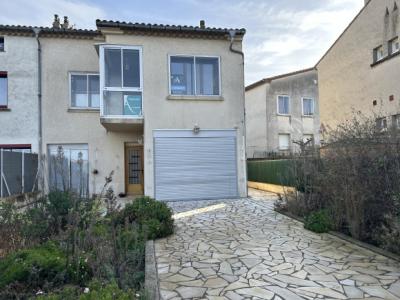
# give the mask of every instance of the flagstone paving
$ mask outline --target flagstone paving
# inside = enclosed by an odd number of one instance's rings
[[[155,250],[161,297],[163,299],[291,299],[295,300],[314,299],[400,299],[400,263],[329,235],[318,235],[303,229],[301,223],[274,212],[273,207],[274,195],[252,190],[248,199],[209,201],[169,202],[175,213],[176,225],[175,234],[167,238],[155,241]]]

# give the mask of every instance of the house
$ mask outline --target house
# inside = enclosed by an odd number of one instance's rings
[[[37,87],[38,77],[38,71],[37,67],[38,61],[38,46],[34,31],[29,28],[21,26],[8,26],[0,25],[0,149],[11,151],[38,152],[38,91]]]
[[[312,68],[290,73],[263,79],[246,87],[245,97],[246,119],[246,136],[247,158],[262,158],[267,157],[272,154],[287,154],[291,152],[300,150],[298,141],[319,144],[319,116],[318,85],[317,72]]]
[[[113,188],[117,195],[147,195],[160,200],[211,199],[242,197],[247,195],[246,185],[244,107],[244,80],[242,42],[245,30],[207,28],[203,21],[198,27],[132,23],[96,20],[97,30],[75,29],[70,27],[66,18],[62,24],[56,15],[52,28],[42,28],[38,34],[41,48],[42,90],[42,135],[44,184],[47,189],[72,189],[85,196],[101,192],[106,178],[113,170]]]
[[[334,129],[337,125],[352,117],[354,112],[360,112],[364,115],[378,119],[376,124],[382,128],[390,126],[400,127],[400,42],[399,38],[400,32],[399,0],[371,0],[365,2],[364,6],[359,13],[327,52],[316,65],[318,71],[321,123],[324,130]]]

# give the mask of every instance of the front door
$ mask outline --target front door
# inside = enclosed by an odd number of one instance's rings
[[[144,191],[143,156],[143,146],[126,146],[125,151],[125,160],[126,192],[127,194],[136,195],[143,195]]]

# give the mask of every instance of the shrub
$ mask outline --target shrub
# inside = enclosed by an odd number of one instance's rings
[[[48,243],[31,249],[21,250],[7,256],[7,257],[0,261],[0,289],[12,283],[24,283],[25,286],[30,287],[42,287],[47,283],[58,284],[63,282],[65,277],[66,258],[64,253],[53,243]]]
[[[136,199],[131,203],[126,205],[124,209],[116,216],[116,223],[123,225],[126,221],[130,223],[137,223],[145,233],[148,239],[154,239],[167,236],[173,233],[173,222],[171,209],[164,203],[153,199],[149,197],[141,197]]]
[[[304,228],[317,233],[324,233],[330,231],[332,228],[332,224],[331,217],[327,211],[328,210],[319,210],[321,211],[314,212],[307,216],[304,220]]]

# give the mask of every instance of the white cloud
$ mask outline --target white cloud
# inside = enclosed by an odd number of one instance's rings
[[[2,0],[0,4],[0,23],[3,24],[28,25],[45,26],[51,26],[54,14],[58,14],[62,20],[63,16],[68,16],[71,24],[75,24],[77,28],[95,28],[95,20],[98,18],[105,18],[106,14],[103,9],[95,5],[87,4],[81,1],[63,0],[36,0],[32,1],[20,0],[6,1]]]

